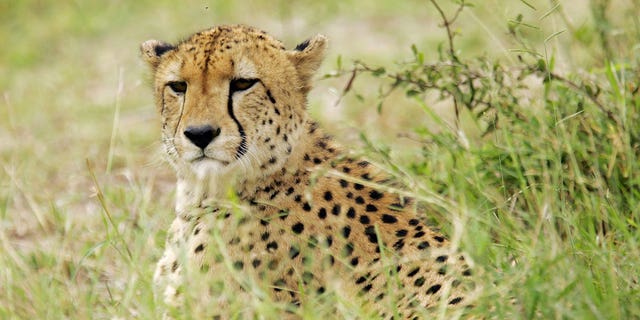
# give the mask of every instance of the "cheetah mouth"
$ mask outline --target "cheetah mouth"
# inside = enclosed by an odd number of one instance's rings
[[[211,162],[223,164],[221,165],[225,166],[229,165],[229,161],[226,161],[222,160],[206,156],[207,155],[202,154],[201,155],[194,158],[189,161],[190,162],[195,165],[197,165]]]

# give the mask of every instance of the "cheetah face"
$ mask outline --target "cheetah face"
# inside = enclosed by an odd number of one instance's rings
[[[171,162],[178,171],[188,171],[199,177],[237,172],[248,178],[268,174],[282,167],[295,147],[305,119],[306,94],[310,88],[310,79],[321,63],[327,39],[319,35],[301,44],[294,50],[286,50],[281,43],[261,31],[246,26],[221,26],[197,33],[175,46],[155,40],[145,41],[141,47],[143,57],[150,66],[154,77],[155,100],[162,119],[163,144]]]

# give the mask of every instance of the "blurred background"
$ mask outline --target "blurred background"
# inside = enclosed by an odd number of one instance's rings
[[[248,24],[264,29],[291,48],[318,32],[330,38],[330,48],[310,100],[310,112],[344,144],[360,145],[360,133],[395,147],[400,159],[413,155],[412,140],[400,138],[417,127],[431,125],[418,105],[391,97],[379,113],[374,106],[379,87],[361,79],[353,85],[355,94],[338,101],[349,76],[321,80],[322,76],[359,59],[373,65],[393,65],[411,59],[411,44],[425,53],[425,61],[436,60],[439,46],[446,46],[447,39],[438,13],[428,1],[407,0],[251,1],[82,1],[0,0],[0,211],[0,318],[99,318],[156,317],[149,288],[151,273],[164,241],[164,231],[172,218],[174,174],[163,161],[159,141],[159,121],[154,107],[147,70],[139,58],[138,45],[148,38],[176,42],[192,33],[219,24]],[[525,31],[540,52],[554,53],[557,68],[571,70],[602,64],[601,56],[591,54],[583,48],[599,46],[593,8],[597,1],[578,0],[560,6],[554,1],[512,1],[488,0],[474,2],[475,8],[462,12],[455,26],[457,50],[464,56],[486,55],[490,60],[516,61],[520,46],[508,36],[507,25],[519,16],[533,25]],[[607,6],[609,16],[630,16],[629,8],[638,8],[638,2],[621,1]],[[548,37],[562,29],[581,39],[578,47],[561,36]],[[444,11],[452,15],[456,7],[454,1],[440,1]],[[450,105],[433,103],[446,120]]]

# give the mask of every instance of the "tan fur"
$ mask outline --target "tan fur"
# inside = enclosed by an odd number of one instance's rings
[[[442,236],[425,225],[411,209],[410,200],[373,188],[387,182],[387,178],[368,162],[352,158],[309,118],[306,111],[306,95],[311,87],[311,79],[322,61],[327,41],[322,35],[315,36],[297,50],[286,50],[281,43],[261,31],[245,26],[220,26],[195,34],[175,47],[153,39],[142,44],[141,52],[153,72],[156,104],[161,115],[163,140],[169,161],[175,168],[178,176],[177,217],[169,230],[166,250],[158,265],[154,280],[164,294],[167,304],[180,308],[180,292],[187,269],[202,270],[207,274],[225,272],[224,261],[230,261],[237,271],[263,287],[273,300],[300,305],[313,296],[327,294],[327,288],[340,288],[337,293],[383,317],[410,318],[437,306],[467,305],[466,284],[470,274],[469,265]],[[205,125],[220,129],[220,134],[202,150],[183,134],[189,127]],[[259,80],[248,89],[232,92],[231,81],[242,78]],[[186,82],[185,94],[175,93],[167,83]],[[225,202],[231,189],[241,205],[239,209]],[[230,279],[228,285],[247,290],[247,282]],[[223,301],[217,311],[226,317]]]

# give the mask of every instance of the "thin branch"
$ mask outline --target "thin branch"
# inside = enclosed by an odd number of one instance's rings
[[[581,93],[585,95],[590,100],[605,114],[606,114],[609,119],[618,125],[622,125],[615,116],[612,111],[607,109],[597,98],[597,97],[585,91],[582,87],[568,79],[561,76],[552,72],[547,74],[551,79],[559,81],[570,87],[576,91]]]

